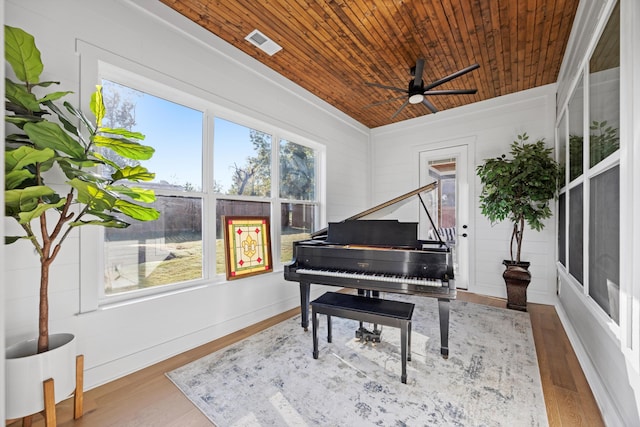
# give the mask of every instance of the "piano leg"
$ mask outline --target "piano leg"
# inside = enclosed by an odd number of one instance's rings
[[[448,346],[449,322],[449,299],[438,299],[439,317],[440,325],[441,347],[441,354],[443,358],[448,359],[448,355],[449,351]]]
[[[300,282],[299,286],[300,286],[301,315],[301,325],[304,329],[304,331],[308,331],[309,321],[309,316],[310,294],[310,283]]]

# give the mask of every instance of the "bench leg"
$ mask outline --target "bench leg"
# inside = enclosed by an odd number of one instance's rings
[[[439,315],[440,326],[441,346],[441,354],[443,358],[448,359],[449,350],[448,345],[449,323],[449,300],[443,299],[438,299]]]
[[[332,341],[332,320],[330,315],[327,315],[327,324],[328,330],[327,339],[328,343],[331,343]]]
[[[406,363],[407,361],[407,345],[408,339],[407,334],[408,330],[408,322],[403,322],[401,326],[401,363],[402,369],[401,378],[401,382],[405,384],[407,383]]]
[[[312,307],[312,325],[313,347],[313,357],[314,359],[318,359],[318,318],[316,311],[314,307]]]
[[[411,361],[411,337],[412,333],[411,331],[412,327],[412,323],[409,319],[408,324],[408,337],[407,335],[408,348],[407,361]]]

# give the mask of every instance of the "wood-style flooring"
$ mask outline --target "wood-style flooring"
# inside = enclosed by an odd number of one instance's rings
[[[88,426],[92,427],[113,426],[125,427],[158,426],[167,427],[212,426],[206,417],[165,377],[165,373],[269,327],[297,314],[299,310],[295,309],[206,344],[112,382],[85,392],[84,397],[84,415],[80,420],[73,421],[73,402],[71,398],[57,405],[57,426]],[[529,303],[528,310],[531,320],[548,418],[550,426],[605,426],[592,393],[554,307]],[[497,307],[506,307],[505,300],[458,291],[458,299]],[[43,417],[38,414],[33,417],[33,426],[44,426]],[[7,422],[7,426],[16,427],[21,425],[20,421]],[[506,419],[505,426],[511,425]]]

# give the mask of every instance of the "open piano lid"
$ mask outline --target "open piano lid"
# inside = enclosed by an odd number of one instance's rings
[[[345,223],[354,220],[362,219],[375,213],[379,217],[389,215],[410,201],[412,196],[417,196],[422,206],[428,217],[432,227],[436,229],[436,227],[420,194],[427,191],[431,191],[437,188],[437,181],[429,184],[402,195],[371,208],[350,217],[341,222]],[[327,239],[328,228],[324,228],[311,234],[311,239]],[[447,246],[440,236],[436,233],[438,240],[433,242],[440,246]]]

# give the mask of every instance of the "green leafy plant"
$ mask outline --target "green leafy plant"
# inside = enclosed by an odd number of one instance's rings
[[[155,149],[138,143],[145,135],[123,129],[114,129],[101,126],[105,111],[100,85],[91,97],[90,108],[95,118],[95,125],[78,109],[64,101],[60,107],[55,102],[72,92],[50,92],[39,96],[34,92],[60,83],[39,80],[44,67],[33,36],[18,28],[5,26],[5,57],[18,81],[6,80],[5,105],[5,121],[18,129],[5,137],[5,216],[15,219],[24,232],[23,236],[5,236],[5,243],[10,244],[22,239],[29,239],[40,258],[40,287],[38,353],[48,350],[48,305],[49,269],[72,229],[86,225],[124,228],[129,225],[122,217],[143,221],[156,220],[160,212],[145,204],[155,201],[155,195],[153,191],[125,184],[151,180],[156,176],[140,165],[120,167],[100,154],[100,150],[112,150],[120,156],[138,161],[150,159]],[[66,176],[66,185],[47,186],[44,178],[56,173]],[[107,165],[112,168],[109,177],[99,174],[100,165]],[[65,188],[60,193],[52,187]]]
[[[513,225],[510,246],[511,261],[520,262],[523,234],[525,222],[534,230],[539,231],[544,228],[543,220],[552,216],[549,201],[556,197],[560,172],[559,164],[553,159],[552,149],[546,147],[543,138],[533,143],[527,143],[528,137],[524,132],[511,144],[510,159],[505,155],[495,158],[487,159],[475,169],[483,186],[480,196],[480,207],[483,214],[493,223],[508,219]],[[514,258],[514,245],[516,249]]]
[[[599,122],[594,120],[590,125],[589,146],[589,167],[592,167],[619,149],[619,144],[618,129],[608,125],[608,121],[603,121]],[[583,171],[583,149],[584,137],[571,134],[569,137],[570,181],[581,175]]]

